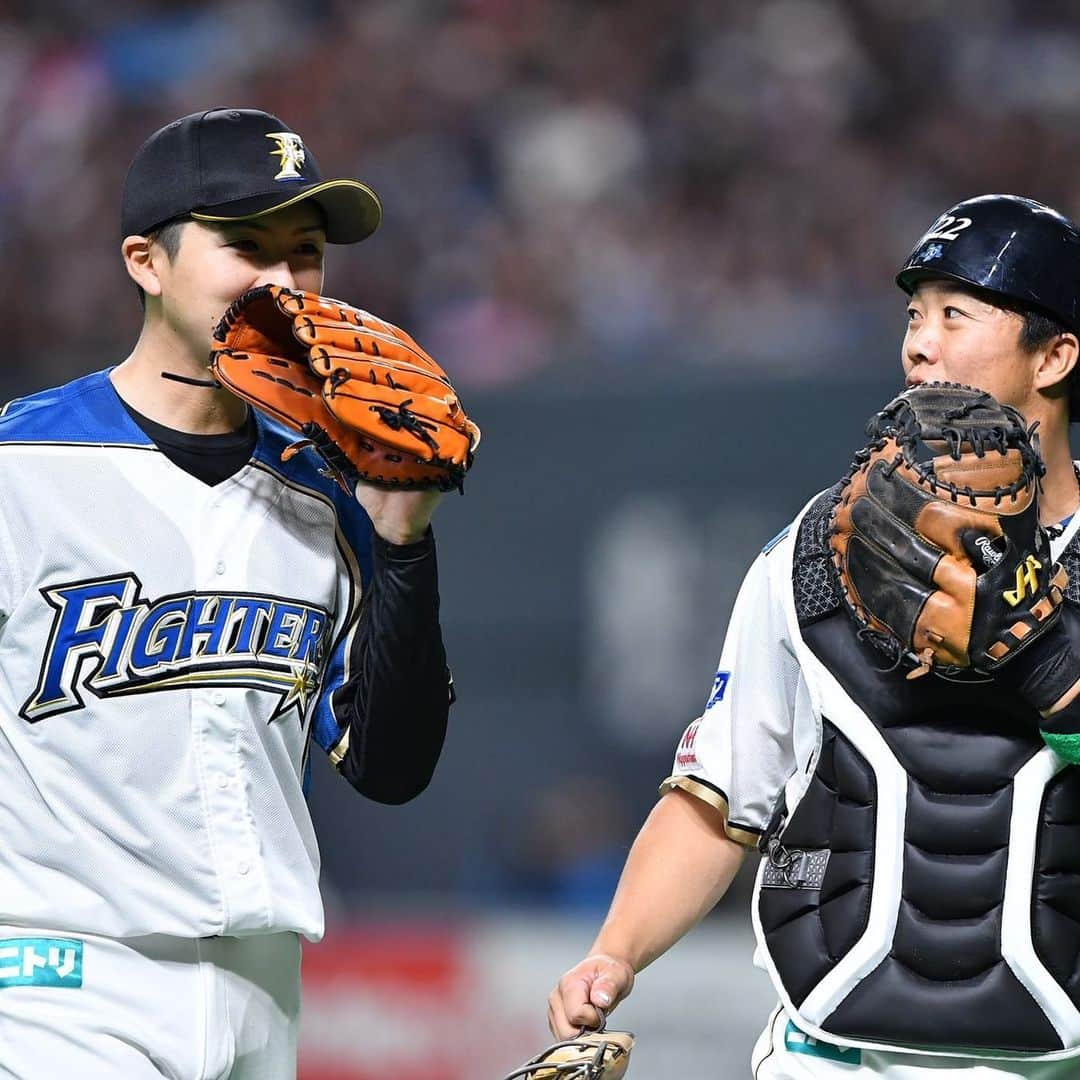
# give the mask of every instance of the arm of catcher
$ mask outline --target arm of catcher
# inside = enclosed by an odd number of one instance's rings
[[[1063,759],[1073,764],[1080,764],[1080,663],[1062,621],[1060,617],[1039,639],[996,672],[998,681],[1010,686],[1040,712],[1039,732],[1046,744]]]
[[[1062,758],[1072,764],[1080,764],[1080,678],[1055,705],[1041,714],[1040,735],[1049,747]]]
[[[549,997],[549,1027],[556,1038],[569,1038],[584,1028],[598,1028],[606,1014],[631,992],[635,975],[674,944],[712,909],[731,884],[747,850],[727,837],[718,810],[677,789],[664,795],[650,813],[631,849],[607,917],[588,957],[565,973]]]

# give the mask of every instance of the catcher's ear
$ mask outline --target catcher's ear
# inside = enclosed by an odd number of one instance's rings
[[[1036,389],[1047,390],[1056,385],[1064,382],[1074,370],[1080,358],[1080,341],[1076,335],[1070,332],[1065,332],[1060,334],[1046,346],[1035,372],[1034,384]]]
[[[161,294],[161,284],[154,263],[151,239],[145,236],[131,235],[123,240],[121,250],[128,274],[146,294],[156,296]]]

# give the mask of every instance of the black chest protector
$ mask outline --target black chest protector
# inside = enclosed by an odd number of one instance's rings
[[[804,644],[866,717],[906,776],[906,793],[892,798],[902,835],[889,850],[903,852],[900,872],[889,866],[890,940],[879,945],[874,962],[848,981],[816,1024],[821,1031],[858,1042],[935,1050],[1043,1054],[1080,1049],[1080,1028],[1072,1035],[1061,1014],[1080,1009],[1080,768],[1048,762],[1045,777],[1018,797],[1016,774],[1045,750],[1032,708],[990,680],[951,681],[934,675],[908,681],[904,671],[888,671],[884,655],[859,638],[833,580],[825,529],[837,489],[819,497],[802,519],[794,547],[793,580],[796,614]],[[881,808],[877,774],[865,749],[823,714],[820,751],[808,786],[774,840],[757,899],[757,913],[764,945],[787,1000],[799,1010],[847,956],[867,935],[872,899],[885,870],[876,866]],[[1080,652],[1080,543],[1075,539],[1061,557],[1072,579],[1062,617]],[[1026,813],[1035,836],[1034,860],[1022,867],[1024,882],[1007,882],[1022,903],[1005,904],[1007,880],[1020,872],[1009,856],[1012,833]],[[1025,965],[1010,961],[1010,948],[1003,948],[1003,915],[1015,922],[1006,939],[1024,942]],[[794,857],[805,872],[791,873]]]

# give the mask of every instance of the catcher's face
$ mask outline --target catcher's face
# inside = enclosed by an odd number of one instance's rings
[[[902,362],[907,386],[936,380],[959,383],[989,392],[999,401],[1026,412],[1035,394],[1036,375],[1042,356],[1022,349],[1020,342],[1023,320],[1020,315],[991,305],[948,281],[927,281],[918,285],[907,306],[907,327],[902,348]]]
[[[322,291],[325,238],[321,212],[313,204],[301,203],[253,221],[209,224],[193,221],[185,223],[176,256],[155,258],[163,315],[172,330],[201,362],[209,348],[212,332],[225,309],[245,291],[261,285],[272,284],[318,293]]]

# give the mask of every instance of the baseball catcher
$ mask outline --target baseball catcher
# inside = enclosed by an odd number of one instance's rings
[[[765,545],[743,579],[704,711],[686,727],[661,795],[632,846],[608,914],[583,960],[562,975],[548,999],[549,1025],[563,1039],[625,1000],[640,972],[679,940],[726,892],[747,852],[759,859],[752,911],[758,954],[779,998],[750,1058],[754,1080],[858,1077],[929,1080],[945,1075],[1053,1080],[1076,1074],[1080,1053],[1080,631],[1080,463],[1072,458],[1068,426],[1080,416],[1080,227],[1052,208],[1015,195],[983,195],[956,204],[931,223],[898,271],[907,322],[900,357],[905,389],[874,416],[848,476],[810,498],[791,524]]]
[[[460,490],[481,434],[468,418],[445,372],[406,332],[355,307],[310,293],[268,284],[245,292],[227,309],[215,332],[210,368],[220,383],[253,406],[270,414],[304,437],[285,451],[286,459],[305,447],[312,447],[322,455],[329,471],[347,491],[360,479],[386,488]]]
[[[505,1080],[620,1080],[625,1076],[634,1042],[633,1033],[618,1031],[601,1031],[583,1031],[576,1037],[555,1044],[519,1068],[508,1074]]]

